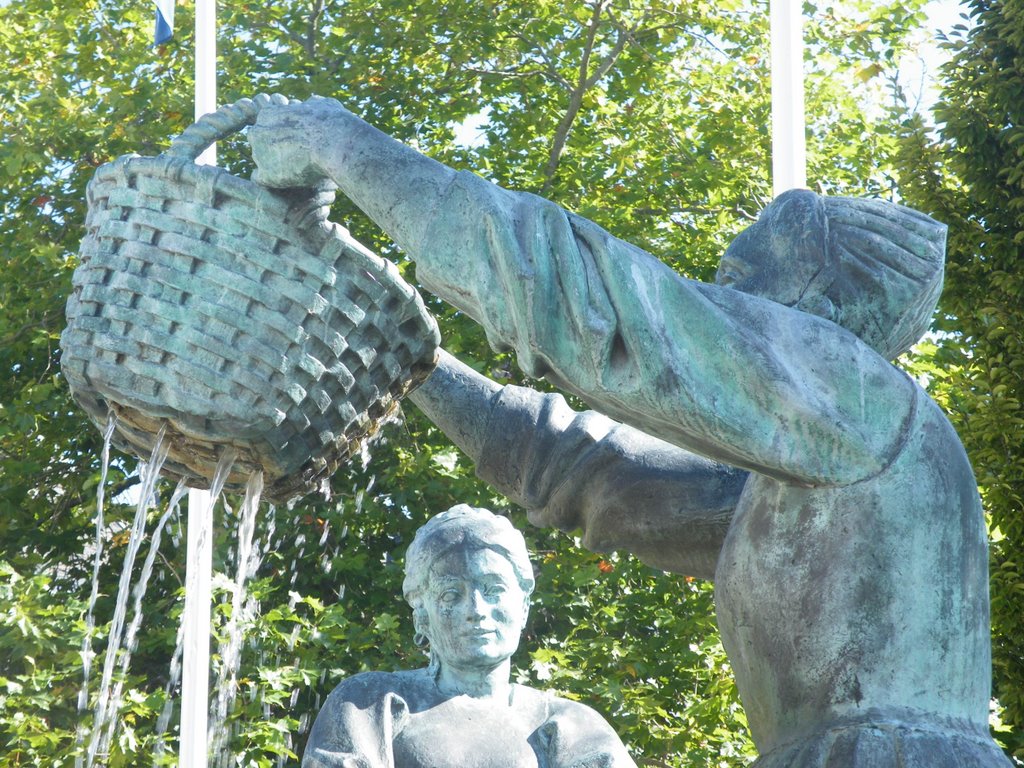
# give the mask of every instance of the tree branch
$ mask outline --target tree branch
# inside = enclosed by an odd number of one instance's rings
[[[601,80],[610,70],[622,52],[626,44],[632,37],[635,30],[629,30],[617,24],[618,36],[615,44],[610,52],[604,56],[593,73],[584,83],[584,88],[588,89]]]
[[[268,25],[271,29],[275,29],[279,32],[284,33],[285,37],[293,43],[298,45],[309,53],[306,48],[307,42],[305,37],[291,31],[286,25],[281,22],[275,20]]]
[[[581,108],[586,91],[590,89],[606,75],[622,52],[629,38],[627,30],[616,22],[618,34],[616,41],[612,48],[600,61],[592,72],[588,74],[596,37],[604,7],[603,2],[596,2],[593,7],[594,11],[587,32],[587,36],[579,71],[579,80],[571,92],[567,108],[554,133],[547,163],[544,172],[544,181],[540,191],[542,195],[549,191],[553,183],[569,134]]]
[[[463,71],[478,75],[504,77],[507,78],[523,78],[539,76],[550,80],[560,85],[571,88],[571,85],[563,78],[547,69],[516,69],[498,70],[473,67],[464,67]]]
[[[555,62],[544,47],[532,39],[520,32],[513,32],[513,37],[525,43],[543,59],[547,66],[547,72],[554,82],[556,82],[568,91],[572,91],[573,85],[559,74]]]
[[[319,36],[319,22],[325,7],[325,0],[314,0],[312,12],[309,20],[305,48],[307,54],[311,60],[315,60],[317,55],[317,40]]]
[[[60,318],[62,314],[60,310],[43,313],[42,317],[24,324],[19,328],[0,339],[0,347],[9,347],[19,340],[22,335],[28,331],[40,328],[45,329],[49,327],[52,322]]]
[[[54,505],[53,511],[47,522],[47,532],[53,532],[60,528],[64,517],[69,513],[72,508],[92,502],[94,498],[93,493],[88,495],[80,491],[74,494],[62,496],[60,501]],[[107,488],[105,492],[106,499],[114,500],[139,482],[137,477],[130,476],[122,480],[111,488]]]

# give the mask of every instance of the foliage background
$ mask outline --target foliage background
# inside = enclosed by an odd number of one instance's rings
[[[655,254],[686,275],[707,279],[724,245],[770,199],[766,4],[740,0],[647,3],[472,0],[297,0],[290,2],[220,4],[220,101],[225,102],[260,91],[335,96],[379,128],[456,167],[470,169],[505,186],[543,194]],[[539,574],[535,605],[516,665],[516,678],[587,702],[612,720],[642,765],[737,766],[749,762],[753,750],[714,623],[710,585],[645,569],[629,557],[586,553],[565,536],[527,528],[523,514],[476,480],[467,461],[410,405],[403,420],[387,430],[367,463],[355,462],[334,477],[331,499],[307,498],[291,509],[265,510],[257,527],[263,562],[249,591],[259,607],[247,621],[239,695],[228,721],[234,765],[296,765],[312,717],[332,685],[361,669],[419,666],[408,610],[399,598],[403,550],[426,517],[462,500],[508,513],[528,537]],[[123,153],[156,154],[191,120],[191,4],[178,4],[177,36],[159,49],[151,46],[152,6],[146,2],[24,0],[0,6],[0,131],[0,467],[0,766],[72,765],[82,750],[75,728],[92,717],[77,708],[91,571],[101,439],[70,401],[59,371],[57,345],[84,215],[84,187],[95,167]],[[898,173],[921,207],[948,215],[962,249],[948,281],[969,298],[946,304],[942,328],[953,328],[976,303],[978,231],[995,218],[984,206],[965,216],[958,167],[947,165],[948,144],[935,144],[884,94],[920,17],[920,0],[892,7],[879,0],[807,2],[809,179],[826,193],[896,195]],[[916,360],[964,429],[991,417],[972,453],[986,490],[998,536],[993,591],[997,633],[996,685],[1012,728],[1000,736],[1019,749],[1024,722],[1021,688],[1021,595],[1019,487],[999,478],[1022,461],[997,426],[1018,415],[1000,384],[1020,374],[1010,349],[999,382],[963,372],[991,369],[971,352],[980,336],[972,330]],[[182,600],[184,549],[180,520],[171,522],[148,594],[140,643],[132,658],[111,765],[173,764],[176,713],[164,734],[156,727],[159,713],[178,693],[168,682]],[[122,502],[107,508],[96,630],[86,642],[102,658],[132,511]],[[488,351],[478,328],[434,300],[446,348],[500,381],[523,382],[512,361]],[[218,632],[227,625],[236,517],[226,511],[217,518]],[[411,265],[343,200],[332,214],[364,242],[396,260],[413,280]],[[116,501],[137,482],[134,458],[117,456],[106,494]],[[221,146],[221,163],[242,175],[251,170],[243,143]],[[983,314],[995,327],[1017,330],[1009,291],[1004,315]],[[976,54],[964,40],[963,67]],[[951,85],[951,115],[961,95]]]

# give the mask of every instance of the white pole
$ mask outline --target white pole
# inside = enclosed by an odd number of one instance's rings
[[[806,187],[806,154],[803,69],[802,0],[770,0],[772,124],[772,167],[773,191],[776,196],[789,189]]]
[[[185,604],[183,620],[184,641],[179,765],[183,768],[207,768],[209,756],[207,736],[209,708],[209,697],[212,582],[213,499],[210,492],[192,489],[189,493],[188,505]],[[216,110],[216,0],[196,0],[195,14],[195,119]],[[211,146],[195,161],[200,164],[216,165],[216,146]]]
[[[183,620],[183,665],[179,763],[182,768],[206,768],[208,764],[208,748],[207,735],[209,704],[209,669],[212,591],[212,516],[214,500],[209,491],[190,489],[188,502],[185,601]]]
[[[195,17],[196,33],[195,68],[195,116],[197,120],[202,116],[215,111],[217,107],[216,42],[216,0],[196,0]],[[212,146],[197,159],[198,164],[216,165],[216,147]]]

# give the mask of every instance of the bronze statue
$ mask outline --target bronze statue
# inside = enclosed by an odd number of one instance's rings
[[[431,519],[419,530],[406,555],[404,595],[413,609],[417,643],[429,648],[430,666],[412,671],[363,673],[343,681],[329,697],[312,728],[302,765],[309,768],[636,768],[616,735],[598,713],[581,704],[510,682],[510,658],[517,648],[526,621],[534,577],[523,537],[505,518],[461,504]]]
[[[724,254],[716,285],[684,279],[648,254],[550,202],[454,171],[392,140],[330,100],[264,111],[250,136],[261,183],[285,188],[330,179],[414,259],[421,283],[483,325],[494,348],[515,350],[522,369],[586,400],[598,413],[574,414],[557,398],[495,385],[447,358],[414,399],[476,461],[479,474],[528,509],[535,524],[581,529],[588,547],[626,549],[660,568],[714,578],[719,624],[763,768],[782,766],[1006,766],[1010,763],[988,735],[990,660],[986,532],[974,478],[959,439],[939,408],[916,383],[890,363],[925,333],[942,284],[945,227],[923,215],[884,201],[821,197],[805,190],[779,196]]]

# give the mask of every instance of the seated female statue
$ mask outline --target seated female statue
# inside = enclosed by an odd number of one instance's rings
[[[403,592],[413,611],[417,644],[429,648],[429,666],[411,671],[361,673],[345,680],[331,693],[312,728],[302,765],[306,768],[614,768],[635,766],[614,731],[597,713],[582,704],[510,682],[510,659],[518,646],[535,580],[523,537],[505,518],[460,504],[428,521],[418,532],[407,553]]]

